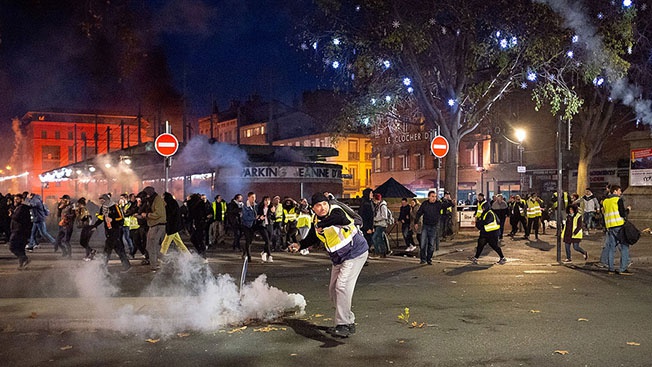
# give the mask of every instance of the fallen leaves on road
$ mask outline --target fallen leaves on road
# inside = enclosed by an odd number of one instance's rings
[[[38,316],[39,315],[35,312],[31,312],[31,314],[27,317],[31,319],[36,319]]]
[[[70,345],[66,345],[66,346],[60,348],[60,350],[64,351],[67,350],[71,349],[74,347]]]
[[[237,332],[241,332],[245,330],[246,328],[247,330],[247,326],[242,326],[242,327],[231,329],[233,330],[228,331],[228,334],[232,334]]]
[[[568,355],[569,353],[568,351],[564,350],[555,350],[554,353],[557,354],[564,355]]]
[[[634,346],[640,346],[641,344],[637,342],[627,342],[627,345]]]
[[[325,316],[322,314],[316,314],[314,315],[313,316],[313,317],[318,318]]]
[[[400,344],[404,344],[405,342],[405,340],[398,340],[399,345]]]
[[[190,333],[177,333],[177,336],[181,338],[190,336]]]
[[[154,344],[159,342],[161,340],[159,339],[154,339],[148,338],[150,339],[146,339],[146,342]]]
[[[533,313],[539,313],[542,311],[538,310],[535,310],[533,309],[528,312]]]
[[[423,323],[412,322],[410,325],[411,328],[422,328],[427,324]]]
[[[284,327],[276,327],[269,325],[268,326],[255,329],[254,328],[254,332],[268,332],[282,330],[280,331],[285,331],[288,329]]]
[[[409,308],[407,307],[405,307],[403,312],[402,313],[398,315],[398,319],[406,323],[407,324],[409,324],[410,312]]]
[[[578,321],[583,321],[588,322],[589,320],[585,318],[578,318],[577,322]]]
[[[296,356],[299,354],[295,353],[291,353],[290,356]]]

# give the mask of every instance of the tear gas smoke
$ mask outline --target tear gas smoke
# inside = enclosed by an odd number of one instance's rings
[[[638,119],[647,124],[652,126],[652,101],[643,99],[640,88],[632,84],[624,78],[617,77],[616,67],[611,64],[607,56],[602,38],[598,35],[597,28],[593,25],[585,11],[582,3],[578,1],[556,0],[534,0],[540,3],[547,4],[553,10],[562,16],[567,26],[575,30],[580,41],[584,46],[588,52],[588,57],[594,60],[598,65],[602,65],[611,84],[611,98],[622,101],[622,103],[634,109]]]
[[[214,331],[229,326],[240,325],[249,320],[271,321],[293,311],[300,315],[304,313],[306,302],[301,294],[289,294],[267,284],[265,274],[261,275],[252,282],[245,285],[241,293],[233,278],[227,274],[214,275],[199,257],[182,254],[169,254],[169,260],[161,271],[156,274],[152,282],[133,303],[114,309],[106,299],[118,293],[117,278],[108,272],[102,259],[85,263],[73,277],[80,296],[90,298],[99,317],[112,320],[110,328],[127,333],[135,333],[162,336],[169,336],[181,331]],[[142,302],[146,302],[145,306],[136,307]]]

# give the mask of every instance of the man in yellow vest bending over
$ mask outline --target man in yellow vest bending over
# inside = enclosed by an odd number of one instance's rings
[[[322,193],[316,193],[311,197],[311,202],[314,213],[311,227],[306,237],[297,243],[293,243],[287,247],[292,252],[297,252],[302,249],[318,244],[323,243],[332,261],[331,275],[329,289],[330,299],[334,303],[336,310],[334,319],[335,327],[328,330],[334,336],[345,338],[355,333],[355,317],[351,309],[353,294],[358,277],[368,257],[368,246],[364,237],[355,225],[353,219],[340,207],[336,204],[331,204],[326,196]]]

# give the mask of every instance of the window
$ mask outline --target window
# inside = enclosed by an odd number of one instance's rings
[[[74,148],[71,146],[69,146],[68,149],[68,162],[71,163],[76,161],[76,157],[74,157]]]
[[[54,135],[55,140],[59,140],[60,138],[60,131],[56,131],[55,130]]]
[[[87,140],[87,136],[86,132],[82,132],[81,134],[81,138],[84,142],[85,141]]]
[[[395,170],[394,163],[394,157],[387,157],[388,165],[387,163],[388,168],[388,171],[393,171]]]
[[[74,138],[73,133],[72,131],[68,131],[68,140],[73,140]]]
[[[400,155],[398,156],[401,163],[401,166],[402,170],[409,170],[409,155]]]
[[[41,133],[41,138],[43,139],[47,139],[47,132],[46,130],[42,130]]]
[[[367,169],[365,173],[365,181],[364,186],[369,186],[371,183],[371,177],[372,171],[369,169]]]
[[[349,155],[348,159],[351,160],[359,160],[360,158],[360,154],[359,150],[358,141],[356,140],[349,140],[348,143],[348,155]]]
[[[417,169],[425,169],[425,155],[420,153],[416,154],[415,155],[415,156],[417,164]]]
[[[381,159],[379,154],[377,154],[372,161],[373,165],[374,172],[380,172],[381,170]]]

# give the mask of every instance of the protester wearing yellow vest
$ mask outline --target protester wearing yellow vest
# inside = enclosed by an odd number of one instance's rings
[[[629,207],[625,208],[624,203],[621,197],[622,193],[621,187],[617,185],[612,185],[610,189],[611,193],[603,202],[603,209],[605,224],[607,230],[607,234],[605,238],[605,245],[601,257],[601,262],[607,265],[610,273],[614,273],[615,267],[614,260],[616,247],[620,244],[620,250],[621,254],[619,271],[617,273],[623,275],[631,275],[631,273],[627,270],[630,264],[629,249],[629,244],[618,241],[619,234],[625,221]]]
[[[583,237],[582,222],[582,217],[576,204],[571,204],[566,209],[567,216],[562,231],[562,239],[565,245],[566,259],[562,262],[571,262],[571,251],[570,249],[571,243],[576,251],[582,253],[584,260],[588,260],[588,253],[580,247],[580,243]]]
[[[352,299],[355,286],[359,275],[368,257],[368,246],[366,240],[355,225],[353,219],[341,208],[335,204],[331,205],[327,197],[322,192],[312,195],[311,202],[314,213],[312,225],[306,237],[298,243],[293,243],[288,248],[293,253],[323,242],[332,260],[331,275],[329,287],[330,299],[334,303],[336,310],[334,319],[335,327],[329,329],[329,333],[333,336],[345,338],[355,333],[355,316],[351,310]]]
[[[482,214],[480,218],[476,219],[476,228],[480,230],[475,256],[470,258],[470,259],[473,264],[477,264],[485,245],[489,244],[489,245],[499,256],[499,260],[496,264],[505,264],[507,260],[504,256],[501,249],[498,244],[499,240],[499,235],[500,225],[498,222],[498,218],[491,208],[490,204],[485,201],[482,205]]]
[[[215,201],[211,203],[212,210],[213,220],[209,228],[209,246],[220,245],[225,245],[225,226],[227,205],[226,201],[222,199],[221,195],[215,195]]]
[[[542,217],[541,201],[536,193],[532,193],[529,198],[526,202],[526,209],[527,225],[526,232],[524,238],[530,241],[529,237],[533,228],[535,233],[535,238],[538,242],[538,237],[541,215]]]

